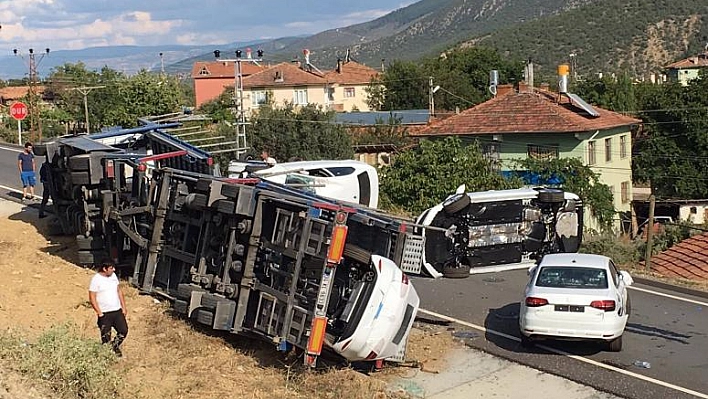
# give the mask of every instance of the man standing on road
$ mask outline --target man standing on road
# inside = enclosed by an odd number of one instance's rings
[[[118,357],[122,356],[120,346],[128,334],[128,325],[125,317],[127,312],[123,293],[119,285],[119,281],[115,273],[115,266],[111,261],[106,261],[100,264],[98,271],[91,280],[89,288],[89,300],[98,318],[97,323],[100,330],[102,344],[111,343],[113,350]],[[112,329],[116,330],[116,337],[111,342]]]
[[[35,173],[36,167],[34,156],[32,152],[33,146],[31,142],[26,142],[24,146],[24,151],[18,155],[18,167],[23,188],[23,195],[22,202],[26,199],[34,199],[34,188],[36,181]]]

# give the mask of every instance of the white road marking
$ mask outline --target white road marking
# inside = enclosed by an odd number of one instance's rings
[[[708,302],[703,302],[673,295],[642,288],[635,287],[633,286],[629,286],[628,289],[634,290],[646,293],[664,297],[685,302],[691,303],[703,306],[708,307]]]
[[[0,150],[12,151],[13,152],[20,153],[24,151],[21,149],[8,147],[0,146]]]
[[[536,344],[536,346],[550,352],[565,356],[582,362],[632,377],[661,386],[701,398],[708,399],[708,394],[706,394],[656,379],[612,366],[590,359],[550,347],[544,345]],[[418,312],[447,321],[452,322],[475,329],[482,332],[491,334],[508,339],[513,341],[520,342],[520,338],[499,331],[488,329],[479,325],[450,317],[445,315],[419,308]]]
[[[21,194],[24,192],[20,189],[18,189],[2,185],[0,185],[0,188],[5,189],[9,191]]]

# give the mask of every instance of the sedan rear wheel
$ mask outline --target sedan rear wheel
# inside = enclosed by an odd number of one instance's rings
[[[608,342],[608,348],[610,352],[620,352],[622,349],[622,337],[620,334],[620,336]]]

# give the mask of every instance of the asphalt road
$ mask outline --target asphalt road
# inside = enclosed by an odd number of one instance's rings
[[[435,322],[454,320],[455,329],[469,331],[467,344],[493,354],[627,398],[708,398],[708,299],[670,290],[635,284],[630,291],[633,309],[624,338],[624,347],[621,353],[606,352],[602,346],[589,343],[547,341],[529,350],[522,348],[518,341],[518,304],[527,280],[526,271],[519,270],[474,276],[463,280],[411,277],[421,299],[421,311],[418,318]],[[18,199],[21,186],[17,169],[17,155],[22,149],[9,145],[0,145],[0,196]],[[644,369],[632,365],[637,360],[649,361],[652,368]],[[40,183],[36,195],[42,195]]]
[[[475,275],[463,280],[416,278],[411,279],[421,298],[421,311],[418,317],[439,320],[430,313],[437,313],[462,321],[465,325],[457,325],[456,329],[469,331],[473,337],[467,341],[469,345],[541,370],[550,372],[619,396],[631,398],[683,398],[708,397],[708,299],[636,284],[631,287],[632,311],[624,337],[623,351],[619,353],[606,352],[604,346],[594,343],[547,341],[525,350],[514,337],[519,337],[518,326],[519,304],[527,278],[525,269],[489,274]],[[651,368],[643,369],[632,365],[637,359],[651,363]],[[682,299],[664,297],[662,293]]]
[[[21,192],[22,188],[17,163],[17,156],[22,151],[22,147],[6,144],[0,144],[0,187],[0,195],[4,197],[9,197],[18,199],[22,196],[6,188],[12,188]],[[39,168],[45,157],[36,157],[37,169],[37,184],[35,187],[35,195],[41,198],[42,192],[42,185],[39,181]]]

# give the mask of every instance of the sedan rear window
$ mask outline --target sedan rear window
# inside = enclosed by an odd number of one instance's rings
[[[535,285],[541,287],[564,288],[597,289],[604,289],[608,288],[607,270],[596,268],[568,267],[558,266],[540,268],[540,270]]]

